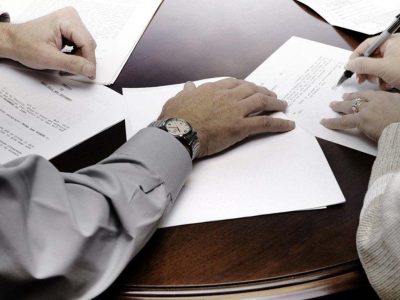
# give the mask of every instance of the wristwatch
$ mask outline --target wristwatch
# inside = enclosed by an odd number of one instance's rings
[[[188,150],[192,160],[198,156],[199,152],[199,140],[196,132],[193,128],[186,120],[179,118],[171,118],[164,120],[158,120],[153,122],[149,124],[149,127],[156,127],[165,131],[169,133],[179,140]]]

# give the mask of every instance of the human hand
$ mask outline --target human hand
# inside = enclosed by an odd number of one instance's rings
[[[185,84],[184,90],[179,93],[165,104],[159,119],[166,119],[175,117],[184,119],[188,121],[198,133],[200,145],[199,157],[201,157],[214,154],[221,151],[251,135],[270,132],[283,132],[291,130],[295,127],[294,122],[287,120],[275,118],[265,115],[260,115],[258,113],[274,111],[282,111],[286,109],[287,105],[285,101],[278,100],[276,94],[267,89],[245,81],[230,78],[211,83],[207,83],[197,87],[191,82]]]
[[[367,136],[373,140],[378,141],[384,129],[390,124],[400,122],[400,94],[380,91],[362,91],[343,95],[343,101],[333,101],[330,105],[333,110],[344,115],[338,118],[324,119],[321,122],[322,125],[331,129],[348,129],[357,128]],[[353,113],[352,108],[352,99],[360,98],[365,100],[360,104],[358,113]]]
[[[400,89],[400,34],[395,34],[377,49],[372,57],[360,57],[364,52],[374,41],[378,37],[368,38],[357,47],[351,56],[349,61],[346,66],[346,69],[351,71],[357,74],[359,83],[362,83],[367,80],[378,83],[383,90],[386,90],[396,88]]]
[[[94,78],[96,74],[96,62],[95,53],[96,43],[88,31],[74,8],[70,7],[58,10],[50,14],[28,22],[20,24],[7,24],[8,28],[8,41],[10,44],[9,51],[2,56],[19,62],[31,68],[38,69],[47,69],[58,70]],[[63,39],[68,41],[67,44],[76,46],[78,50],[77,55],[66,54],[61,52],[64,46]]]

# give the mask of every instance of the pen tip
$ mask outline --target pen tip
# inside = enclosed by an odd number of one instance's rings
[[[339,87],[347,78],[344,76],[342,76],[337,83],[336,87]]]

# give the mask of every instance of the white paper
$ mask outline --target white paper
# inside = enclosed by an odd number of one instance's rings
[[[10,13],[13,22],[20,22],[27,21],[51,12],[57,9],[69,6],[76,8],[86,26],[93,36],[97,43],[96,55],[97,61],[97,74],[95,82],[102,84],[113,84],[120,72],[160,4],[163,0],[112,0],[114,1],[103,0],[5,0],[0,7]],[[71,78],[89,81],[82,77],[75,76]]]
[[[256,137],[239,145],[222,154],[195,162],[193,171],[169,214],[162,220],[161,227],[245,217],[291,211],[313,209],[344,202],[344,198],[333,174],[315,138],[300,128],[296,129],[288,133]],[[124,98],[127,104],[127,117],[131,122],[129,137],[142,128],[146,126],[158,116],[164,103],[183,89],[183,84],[169,86],[123,90]]]
[[[123,110],[122,96],[101,85],[87,84],[28,71],[17,70],[2,64],[0,70],[0,163],[3,164],[13,159],[30,154],[38,154],[48,159],[52,158],[94,135],[123,120],[124,115]]]
[[[296,37],[292,37],[252,73],[246,79],[264,86],[276,92],[279,98],[288,101],[289,105],[286,113],[291,119],[295,120],[297,124],[317,137],[361,151],[376,156],[377,152],[377,145],[356,129],[352,130],[335,131],[326,128],[319,123],[322,118],[329,118],[341,116],[329,107],[329,103],[335,100],[341,100],[343,93],[353,92],[358,90],[377,89],[375,85],[367,83],[362,85],[357,84],[354,76],[338,88],[336,85],[344,70],[344,66],[350,55],[350,51]]]
[[[376,34],[386,29],[394,20],[396,15],[400,13],[400,1],[396,0],[382,0],[378,1],[372,0],[296,0],[311,8],[332,25],[371,35]]]

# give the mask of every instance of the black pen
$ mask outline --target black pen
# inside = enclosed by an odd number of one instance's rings
[[[400,13],[398,16],[397,14],[395,21],[385,30],[375,39],[374,43],[371,44],[361,56],[368,57],[370,57],[376,50],[378,48],[387,40],[389,39],[391,35],[397,31],[400,26]],[[352,77],[353,73],[352,71],[346,70],[338,81],[337,86],[339,86],[348,79]]]

